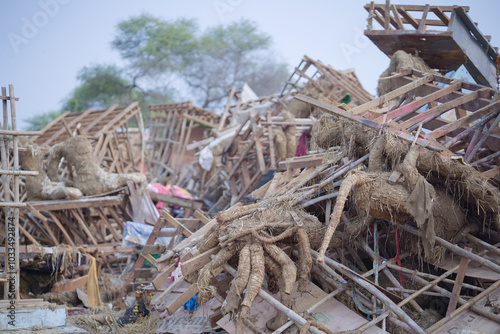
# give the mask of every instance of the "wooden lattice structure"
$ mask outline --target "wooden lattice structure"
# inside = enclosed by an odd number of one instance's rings
[[[21,202],[20,187],[20,176],[33,175],[37,175],[38,172],[20,170],[19,155],[19,144],[18,137],[23,136],[34,135],[38,132],[27,132],[17,131],[17,126],[15,102],[19,99],[15,97],[13,85],[9,85],[9,91],[8,96],[6,87],[2,87],[0,98],[2,102],[3,117],[0,128],[0,155],[1,167],[0,171],[2,186],[2,191],[0,199],[0,206],[3,210],[3,219],[0,219],[4,224],[4,228],[0,233],[4,242],[4,270],[0,277],[0,282],[4,283],[4,299],[9,299],[7,306],[10,304],[14,305],[14,315],[15,313],[15,303],[21,303],[20,296],[19,233],[22,228],[19,223],[19,210],[25,205]],[[10,125],[9,122],[9,113],[10,115]]]
[[[95,245],[107,243],[121,243],[124,225],[126,221],[131,221],[132,217],[127,208],[122,205],[124,202],[122,196],[114,195],[74,200],[58,200],[31,202],[27,202],[22,214],[22,225],[21,230],[24,237],[24,244],[32,244],[38,246],[57,246],[61,244],[65,244],[73,247],[81,245]]]
[[[451,157],[462,158],[464,162],[476,167],[485,175],[492,178],[500,175],[500,169],[496,160],[500,155],[500,134],[498,126],[500,119],[500,102],[496,97],[498,91],[490,88],[419,71],[408,68],[395,75],[390,79],[396,81],[399,88],[372,101],[347,111],[303,95],[297,95],[298,99],[326,110],[336,115],[360,122],[365,126],[375,129],[386,127],[388,131],[408,141],[414,141],[414,132],[421,128],[417,143]]]
[[[67,139],[71,136],[79,134],[88,136],[92,143],[94,151],[94,155],[97,159],[99,164],[110,172],[120,173],[140,171],[142,138],[136,139],[137,145],[134,145],[131,138],[133,132],[128,129],[127,122],[135,117],[140,129],[142,126],[142,119],[141,110],[138,103],[135,102],[125,107],[114,105],[107,109],[99,110],[95,110],[91,108],[83,112],[76,113],[66,112],[61,115],[41,130],[41,134],[33,138],[32,141],[42,147],[50,147]]]
[[[400,49],[412,54],[417,54],[432,68],[445,72],[456,70],[459,66],[464,65],[478,83],[492,87],[496,87],[496,80],[495,61],[497,52],[490,44],[490,37],[482,34],[475,23],[468,15],[469,6],[398,5],[388,1],[384,4],[376,4],[372,2],[364,7],[369,12],[368,25],[365,35],[377,45],[381,51],[390,56]]]
[[[335,70],[333,67],[323,64],[321,61],[312,59],[305,55],[300,63],[295,69],[282,91],[282,95],[288,91],[294,91],[307,90],[308,86],[313,87],[320,91],[329,103],[339,104],[347,92],[352,96],[352,105],[360,105],[373,99],[373,96],[363,88],[353,69],[342,71]]]
[[[220,116],[211,111],[194,106],[191,102],[173,104],[153,105],[148,107],[151,121],[148,128],[148,171],[156,177],[169,174],[173,181],[178,177],[182,167],[186,164],[191,165],[194,159],[193,152],[187,151],[187,146],[194,141],[199,141],[208,137],[206,132],[218,127],[220,120]]]

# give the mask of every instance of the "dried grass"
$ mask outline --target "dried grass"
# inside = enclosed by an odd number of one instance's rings
[[[90,315],[83,315],[71,316],[67,318],[67,324],[76,326],[84,329],[93,334],[105,334],[109,333],[118,334],[152,334],[156,333],[160,325],[161,321],[158,314],[151,312],[148,317],[141,317],[134,323],[128,324],[122,327],[119,326],[116,322],[123,312],[118,312],[103,308],[101,308]]]

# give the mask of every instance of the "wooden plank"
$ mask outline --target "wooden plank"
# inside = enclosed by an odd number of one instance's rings
[[[181,265],[182,275],[186,276],[200,269],[204,266],[211,261],[211,256],[219,252],[221,248],[219,245],[213,248],[188,260],[180,264]]]
[[[311,157],[307,159],[288,159],[284,161],[280,161],[278,164],[279,168],[279,170],[295,169],[300,168],[300,169],[305,168],[318,166],[323,164],[324,156],[319,156],[321,157]]]
[[[386,0],[384,11],[384,29],[386,30],[390,30],[391,17],[390,14],[390,0]]]
[[[173,196],[171,195],[156,193],[149,190],[148,191],[150,196],[153,201],[160,201],[168,204],[169,205],[180,206],[186,208],[199,209],[202,207],[202,203],[197,200],[193,199],[191,200]]]
[[[58,283],[52,288],[51,292],[62,292],[66,291],[68,292],[72,292],[76,291],[77,288],[81,288],[85,287],[86,283],[87,283],[88,275],[87,275],[74,279],[62,282],[63,283]]]
[[[271,125],[268,126],[268,131],[270,158],[270,164],[271,162],[270,169],[272,170],[276,170],[277,168],[276,162],[276,158],[274,138],[274,134]],[[270,110],[267,115],[267,118],[268,122],[271,122],[272,114]]]
[[[380,97],[373,100],[357,107],[351,109],[351,113],[355,115],[359,115],[364,113],[367,111],[377,107],[393,99],[418,87],[430,82],[434,80],[434,75],[427,75],[422,78],[420,78],[401,87]]]
[[[392,13],[393,11],[394,18],[397,24],[397,29],[404,30],[405,30],[405,28],[402,21],[400,16],[399,15],[395,4],[391,5]]]
[[[441,8],[434,6],[432,6],[431,11],[443,22],[445,26],[449,26],[448,25],[450,21],[448,17],[446,15]]]
[[[265,164],[260,138],[262,131],[263,130],[259,129],[258,130],[256,118],[260,118],[260,114],[256,114],[253,109],[250,112],[250,118],[252,130],[252,138],[255,143],[255,146],[257,154],[257,159],[260,170],[262,174],[268,173],[267,172],[267,168]]]
[[[45,126],[40,132],[36,139],[44,134],[49,130],[51,129],[62,120],[69,114],[70,114],[70,111],[66,111],[60,115],[55,119]]]
[[[420,123],[424,124],[429,121],[433,119],[438,117],[444,113],[452,109],[477,98],[479,93],[476,91],[461,97],[442,104],[423,112],[400,124],[398,128],[402,129],[406,129],[414,127]]]
[[[151,255],[146,253],[144,251],[139,254],[142,256],[152,264],[155,265],[156,263],[156,259],[152,256]]]
[[[232,87],[230,91],[230,93],[228,97],[228,101],[227,102],[223,113],[222,113],[218,128],[218,131],[220,131],[225,127],[225,123],[229,113],[230,105],[231,107],[231,102],[236,92],[236,88],[234,87]]]
[[[116,300],[117,305],[121,306],[125,306],[122,301],[122,299],[126,294],[128,286],[131,283],[135,280],[133,273],[136,270],[142,268],[145,262],[145,257],[139,257],[133,267],[132,270],[119,293],[119,294]],[[148,238],[145,246],[149,246],[153,245],[156,240],[154,233],[160,231],[164,227],[164,223],[162,219],[158,219],[158,220],[154,226],[152,232]]]
[[[37,138],[37,144],[41,146],[45,145],[49,145],[50,146],[54,144],[56,139],[59,139],[57,142],[61,141],[60,139],[63,138],[67,138],[65,137],[60,137],[65,133],[65,129],[64,127],[60,127],[51,137],[47,139],[42,142],[38,141],[43,138],[41,137]],[[95,109],[91,108],[90,108],[76,117],[73,118],[68,124],[69,128],[75,126],[83,119]]]
[[[177,267],[173,264],[165,268],[161,269],[160,268],[162,267],[159,267],[161,258],[156,260],[158,261],[156,266],[158,270],[161,270],[157,276],[152,282],[152,283],[157,290],[161,289],[164,284],[169,280],[172,273]],[[181,263],[190,259],[195,256],[192,252],[188,252],[180,256],[180,263]]]
[[[452,295],[449,302],[447,311],[445,316],[449,316],[455,310],[458,303],[458,300],[460,296],[460,293],[464,279],[470,259],[462,257],[457,274],[455,279],[455,283],[452,291]],[[468,247],[463,248],[470,253],[472,249]]]
[[[488,115],[493,112],[500,110],[500,100],[492,103],[483,107],[468,115],[459,119],[454,122],[446,124],[440,127],[429,133],[430,136],[437,139],[451,132],[467,125],[475,121]]]
[[[73,200],[58,200],[44,201],[28,202],[32,207],[40,211],[52,211],[72,209],[85,208],[89,208],[107,206],[119,205],[121,202],[119,196],[108,196],[106,197],[88,198],[84,198]]]
[[[172,315],[189,300],[200,291],[199,290],[198,284],[193,284],[185,291],[175,300],[167,307],[167,311],[169,315]]]
[[[124,223],[122,218],[119,216],[117,212],[113,206],[110,206],[106,208],[113,218],[116,223],[117,223],[121,230],[122,233],[124,228]]]
[[[109,221],[108,219],[100,207],[99,206],[96,210],[101,219],[104,223],[113,236],[116,241],[119,242],[120,242],[122,238],[121,237],[116,231]]]
[[[127,107],[117,115],[102,128],[94,135],[94,139],[98,139],[101,135],[106,133],[114,127],[116,127],[118,122],[121,121],[125,122],[125,120],[123,120],[126,115],[130,113],[132,116],[139,112],[140,110],[138,102],[133,102]],[[131,112],[134,111],[135,109],[135,112]]]
[[[392,111],[391,111],[384,115],[380,116],[376,119],[374,121],[380,124],[385,120],[385,123],[397,117],[404,115],[421,107],[429,103],[460,89],[462,86],[462,82],[457,82],[445,88],[439,90],[422,98],[407,104]]]
[[[91,122],[82,129],[81,132],[84,134],[89,132],[89,130],[93,129],[96,125],[101,123],[104,118],[105,118],[115,110],[118,106],[118,104],[115,104],[110,107],[102,112],[101,112],[99,116],[94,118],[92,122]]]
[[[41,246],[39,242],[27,231],[21,226],[21,223],[19,226],[19,229],[24,236],[30,240],[33,244],[37,246]],[[6,251],[2,252],[5,253],[5,252]]]

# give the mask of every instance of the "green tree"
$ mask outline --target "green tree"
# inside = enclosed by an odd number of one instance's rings
[[[132,87],[129,81],[123,77],[122,70],[113,65],[94,65],[92,66],[84,67],[78,74],[77,78],[81,83],[73,92],[63,107],[64,110],[69,110],[73,112],[83,111],[89,108],[102,109],[106,108],[115,103],[121,104],[130,102],[137,99],[141,99],[141,92],[138,92],[136,87]]]
[[[198,28],[194,20],[181,19],[170,22],[165,21],[147,14],[143,14],[118,23],[118,33],[111,43],[113,48],[119,52],[122,58],[129,63],[129,71],[134,85],[137,85],[137,81],[141,79],[158,79],[161,75],[181,72],[193,62],[193,57],[197,43],[195,35]]]
[[[286,65],[275,60],[271,50],[271,37],[258,29],[255,23],[245,20],[227,25],[222,25],[210,28],[203,32],[199,31],[194,21],[183,19],[169,22],[147,15],[141,15],[122,22],[118,25],[118,34],[111,44],[128,63],[132,82],[136,85],[142,84],[150,89],[169,91],[173,94],[174,87],[190,96],[204,107],[212,107],[220,104],[233,86],[240,89],[246,82],[260,95],[268,95],[278,91],[288,75]]]
[[[285,64],[277,62],[270,49],[272,37],[259,31],[255,24],[246,20],[224,26],[222,25],[208,29],[199,39],[198,47],[194,63],[185,71],[185,78],[194,95],[198,97],[204,108],[218,103],[226,97],[231,87],[241,88],[245,82],[259,95],[268,95],[278,91],[288,75]]]

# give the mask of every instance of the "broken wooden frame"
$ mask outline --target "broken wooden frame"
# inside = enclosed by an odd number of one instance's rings
[[[339,108],[300,94],[296,98],[327,111],[332,114],[359,122],[365,126],[374,129],[386,128],[391,133],[403,139],[411,142],[415,139],[412,132],[422,127],[417,143],[451,157],[460,158],[474,166],[486,176],[492,178],[500,174],[500,170],[496,164],[495,159],[500,148],[500,135],[497,128],[500,118],[500,102],[495,99],[496,90],[490,88],[416,70],[408,68],[395,75],[391,78],[398,83],[399,88],[358,107],[353,108],[347,112]]]
[[[205,109],[194,106],[191,102],[184,102],[184,103],[153,105],[149,106],[150,118],[148,141],[147,140],[149,154],[147,158],[149,171],[157,177],[170,174],[171,178],[171,183],[176,181],[180,176],[181,171],[184,164],[192,164],[194,159],[192,153],[186,151],[187,146],[194,141],[199,141],[207,137],[206,130],[210,130],[218,127],[221,117],[213,112]]]
[[[143,127],[141,110],[137,101],[125,107],[114,105],[107,109],[101,110],[95,110],[91,108],[83,112],[75,113],[65,112],[51,122],[41,130],[41,134],[30,140],[43,148],[52,146],[76,135],[85,135],[91,140],[94,155],[101,166],[109,172],[114,173],[123,173],[139,171],[143,158],[144,147],[142,141],[143,135]],[[127,122],[135,117],[140,128],[138,134],[128,128]],[[131,138],[135,135],[140,136],[135,145]]]
[[[66,244],[74,247],[86,244],[94,245],[111,242],[121,242],[125,220],[132,220],[123,200],[123,196],[116,195],[91,198],[84,198],[76,200],[58,200],[31,202],[26,202],[26,209],[22,214],[22,226],[21,230],[25,238],[25,244],[33,244],[39,246],[56,246],[62,244]]]
[[[20,175],[37,175],[38,172],[20,170],[19,155],[19,145],[18,136],[34,135],[36,132],[17,131],[16,107],[15,102],[19,99],[15,97],[14,85],[9,85],[9,93],[6,87],[2,87],[0,98],[2,102],[2,111],[3,116],[0,128],[0,174],[3,187],[3,195],[0,202],[0,208],[2,208],[4,219],[0,219],[4,224],[4,229],[1,233],[4,241],[4,270],[0,277],[0,282],[4,283],[4,299],[9,300],[8,304],[14,304],[20,300],[20,276],[19,253],[19,234],[20,230],[19,219],[19,211],[25,204],[21,202],[20,189]]]
[[[169,258],[165,260],[161,258],[155,260],[150,254],[161,254],[165,253],[169,254],[176,245],[178,246],[181,236],[190,237],[208,223],[209,219],[198,210],[196,214],[197,218],[174,218],[164,209],[147,240],[146,244],[141,251],[141,255],[130,272],[117,298],[116,305],[122,307],[124,306],[122,299],[130,289],[135,287],[136,283],[144,285],[152,283],[154,287],[159,288],[170,279],[171,274],[175,268],[175,265],[169,266],[168,263]],[[155,245],[156,239],[160,237],[171,237],[169,245]],[[147,259],[157,270],[158,274],[156,276],[150,268],[143,268]],[[176,228],[175,231],[162,230],[170,227]]]
[[[386,0],[386,4],[376,4],[372,2],[364,6],[369,13],[368,24],[365,34],[382,52],[391,57],[396,51],[401,50],[411,54],[416,54],[426,62],[431,68],[446,72],[456,70],[460,65],[464,65],[477,82],[483,85],[497,87],[495,61],[497,52],[490,43],[491,36],[486,36],[481,33],[475,23],[468,15],[469,6],[398,5]]]
[[[305,55],[300,63],[291,75],[282,91],[282,95],[294,91],[300,91],[304,88],[311,86],[316,88],[327,98],[329,103],[340,104],[341,99],[348,93],[352,96],[352,105],[360,105],[375,98],[363,88],[353,69],[342,71],[336,70],[330,66],[323,64],[321,61],[312,59]],[[323,79],[328,85],[318,83]]]

